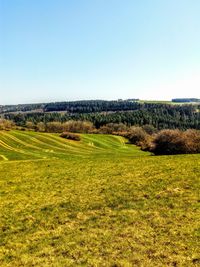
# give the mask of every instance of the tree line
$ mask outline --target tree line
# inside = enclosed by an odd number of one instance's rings
[[[79,112],[53,112],[15,113],[8,113],[4,114],[4,118],[10,120],[14,121],[18,126],[25,126],[28,121],[29,121],[36,125],[37,123],[42,122],[46,124],[50,122],[66,122],[70,120],[81,121],[89,121],[94,124],[95,128],[99,129],[100,127],[109,123],[122,123],[128,126],[142,126],[146,124],[151,125],[160,130],[163,129],[179,129],[184,130],[192,128],[193,129],[200,129],[200,105],[181,105],[153,104],[144,104],[134,103],[135,107],[135,110],[130,110],[95,112],[80,112],[80,105],[79,108]],[[88,109],[90,108],[94,110],[94,106],[88,107]]]
[[[69,113],[86,113],[105,112],[114,111],[112,112],[120,111],[124,111],[141,110],[151,108],[157,108],[157,105],[162,106],[168,104],[164,103],[158,103],[140,102],[139,99],[130,99],[124,100],[114,100],[110,101],[104,100],[90,100],[74,101],[62,102],[48,103],[30,104],[8,105],[4,106],[0,105],[0,113],[17,112],[27,112],[39,110],[42,112],[59,112],[63,111]],[[186,103],[195,102],[198,104],[200,103],[200,99],[192,98],[179,98],[175,99],[172,99],[172,102],[181,103]],[[171,103],[167,105],[171,108]]]
[[[131,127],[127,132],[119,133],[121,135],[129,139],[131,143],[141,147],[142,150],[151,152],[156,155],[165,155],[186,154],[191,154],[200,153],[200,131],[198,130],[190,129],[183,131],[177,129],[173,130],[167,129],[159,131],[152,131],[151,127],[145,126],[147,127]]]

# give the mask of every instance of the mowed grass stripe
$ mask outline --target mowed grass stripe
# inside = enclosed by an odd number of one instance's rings
[[[59,137],[56,140],[55,136],[47,134],[49,135],[42,136],[46,139],[52,142],[60,147],[65,148],[66,154],[70,154],[77,155],[77,154],[82,155],[89,155],[91,152],[92,151],[86,148],[83,149],[81,146],[80,142],[79,145],[75,147],[68,142],[68,140],[63,139]],[[74,141],[72,142],[76,142],[78,141]]]
[[[122,144],[117,137],[118,136],[104,135],[86,135],[84,136],[86,140],[90,141],[92,140],[95,146],[95,147],[103,149],[114,149],[118,150],[121,149],[122,145]]]
[[[15,130],[17,131],[3,132],[0,133],[0,154],[4,155],[8,159],[12,158],[12,161],[16,156],[16,159],[25,158],[18,155],[20,154],[29,155],[32,159],[53,158],[65,158],[67,159],[72,156],[81,157],[96,156],[94,155],[98,154],[104,157],[109,154],[117,156],[121,155],[126,156],[134,156],[149,155],[148,153],[140,151],[138,148],[132,145],[126,144],[126,139],[122,137],[118,136],[109,135],[85,134],[80,134],[81,138],[81,141],[76,141],[64,139],[58,136],[58,134],[48,133],[28,132],[22,132]]]
[[[52,147],[51,146],[48,141],[48,143],[46,143],[46,149],[41,148],[33,146],[33,145],[27,143],[28,141],[25,142],[20,139],[13,136],[13,134],[20,133],[15,131],[16,132],[12,132],[9,134],[5,134],[1,135],[1,139],[3,139],[4,141],[1,140],[1,146],[6,150],[14,151],[18,153],[22,153],[26,155],[31,155],[38,158],[56,157],[65,156],[72,154],[74,154],[74,155],[78,153],[78,151],[73,152],[71,149],[69,150],[64,149],[57,146],[53,146],[53,149],[55,150],[49,149]],[[40,153],[35,153],[37,152],[32,150],[32,149],[40,150]],[[29,132],[28,134],[24,134],[28,137],[29,136]],[[29,141],[31,142],[30,138]],[[12,146],[10,145],[11,143],[12,145]],[[62,152],[60,151],[61,149],[62,151]],[[54,156],[52,155],[53,153],[54,155]],[[58,151],[53,151],[56,150]],[[23,151],[22,149],[23,147]]]
[[[26,134],[22,134],[27,137],[30,138],[30,134],[36,136],[35,141],[42,142],[38,140],[39,136],[43,138],[44,141],[44,138],[46,142],[42,141],[43,143],[58,149],[58,145],[65,148],[74,149],[74,151],[78,150],[79,153],[81,151],[80,150],[91,152],[95,149],[101,149],[101,150],[109,148],[109,150],[112,146],[112,148],[116,147],[117,149],[126,147],[125,142],[122,142],[123,138],[118,136],[111,136],[99,135],[101,136],[95,135],[82,135],[84,140],[83,142],[75,142],[70,140],[66,140],[61,138],[54,134],[46,134],[30,133]],[[53,141],[55,142],[57,146],[53,145],[48,142],[47,143],[47,139],[52,142]],[[18,133],[16,134],[20,134],[22,133]],[[103,139],[103,141],[100,140]]]
[[[35,141],[46,146],[44,147],[35,146],[31,144],[32,142],[31,138],[33,138],[30,134],[30,132],[25,133],[25,134],[18,131],[13,131],[8,134],[6,133],[2,133],[1,138],[3,141],[1,139],[1,144],[5,151],[7,150],[14,151],[18,153],[22,153],[27,155],[31,155],[38,158],[42,158],[53,157],[53,158],[69,156],[70,155],[74,155],[85,156],[86,152],[89,152],[84,150],[80,151],[77,146],[76,150],[70,145],[66,146],[64,143],[64,147],[61,142],[56,142],[55,146],[50,143],[55,143],[52,139],[47,136],[47,134],[42,135],[42,136],[37,133],[33,133],[38,137],[40,136],[42,137],[44,141],[41,141],[36,138],[35,137]],[[24,137],[26,138],[24,142]],[[38,149],[39,151],[41,153],[38,153]],[[14,136],[17,135],[17,137]],[[63,140],[62,138],[61,141]]]
[[[99,149],[103,151],[104,150],[108,148],[109,147],[105,144],[106,143],[100,140],[99,139],[97,136],[98,135],[83,135],[84,141],[85,142],[86,142],[91,146],[97,148],[95,149]]]
[[[23,153],[20,149],[14,148],[4,142],[5,141],[0,140],[0,146],[1,146],[6,149],[11,151],[20,152],[18,153]]]
[[[32,136],[33,133],[24,134],[17,132],[13,133],[16,134],[20,136],[20,135],[26,138],[27,142],[29,141],[37,144],[43,146],[39,148],[43,149],[45,151],[49,151],[51,147],[53,149],[54,149],[53,153],[59,153],[66,154],[66,149],[53,145],[48,142],[44,142],[45,137],[42,137],[42,139],[43,141],[41,141],[40,137],[36,132],[37,138]],[[34,134],[35,136],[35,133]],[[59,151],[56,151],[57,150]]]
[[[70,154],[88,155],[94,152],[94,148],[89,146],[81,141],[75,141],[67,140],[56,135],[47,133],[49,134],[40,134],[40,136],[42,136],[46,139],[52,142],[61,147],[63,147],[65,148],[67,153]]]
[[[47,140],[46,136],[42,135],[42,137],[44,141],[38,140],[39,136],[41,136],[41,135],[37,133],[33,133],[38,137],[36,138],[34,137],[30,134],[34,134],[31,132],[27,132],[27,134],[21,133],[15,131],[14,134],[18,135],[19,138],[20,134],[24,140],[24,136],[26,141],[26,142],[30,142],[34,141],[39,144],[42,144],[42,147],[37,147],[42,151],[40,152],[48,157],[56,156],[56,157],[68,155],[72,154],[75,155],[79,152],[77,151],[72,151],[70,146],[69,149],[59,147],[55,145],[50,144],[49,139]]]
[[[52,142],[55,146],[55,143],[58,147],[62,147],[62,148],[64,147],[66,149],[70,149],[70,150],[74,148],[70,146],[71,145],[65,144],[61,141],[54,140],[54,139],[51,135],[47,134],[43,134],[39,133],[39,136],[43,137],[47,142],[48,144],[49,140],[51,144]]]
[[[26,142],[31,142],[33,141],[37,143],[42,145],[43,146],[39,148],[42,149],[43,152],[48,153],[53,153],[58,155],[60,154],[64,155],[69,154],[76,154],[77,152],[77,151],[72,151],[71,146],[68,146],[67,149],[63,147],[61,147],[57,145],[53,145],[51,144],[52,142],[48,136],[45,136],[48,134],[42,134],[42,135],[38,133],[34,133],[37,138],[36,138],[31,135],[31,132],[27,132],[27,134],[22,134],[18,132],[13,133],[16,134],[26,137]],[[38,139],[40,137],[41,137],[43,141],[42,141]],[[51,142],[49,142],[50,140]]]
[[[22,145],[24,146],[22,147],[29,148],[30,148],[38,150],[42,150],[42,148],[37,146],[35,146],[29,143],[25,142],[22,140],[14,136],[12,132],[12,135],[7,133],[3,132],[3,136],[4,135],[16,142]]]
[[[0,138],[1,138],[0,142],[0,146],[1,146],[7,149],[7,150],[19,153],[26,155],[30,155],[34,157],[35,159],[35,157],[40,158],[40,154],[39,156],[37,153],[29,151],[25,151],[23,148],[22,150],[19,143],[13,142],[15,140],[10,141],[8,137],[9,136],[5,137],[1,132]],[[18,148],[19,146],[20,148]]]
[[[68,140],[63,138],[61,138],[58,136],[54,134],[48,134],[48,138],[49,136],[51,140],[52,140],[57,144],[59,144],[65,147],[67,146],[68,148],[73,149],[75,150],[73,151],[77,151],[81,152],[80,151],[84,153],[89,152],[91,152],[91,147],[88,147],[87,144],[83,143],[80,141],[77,142],[77,141]]]
[[[106,135],[100,134],[96,134],[94,135],[84,135],[84,140],[90,143],[93,143],[93,146],[98,149],[101,149],[102,151],[106,151],[105,150],[114,152],[114,150],[119,151],[122,147],[122,145],[115,136]]]

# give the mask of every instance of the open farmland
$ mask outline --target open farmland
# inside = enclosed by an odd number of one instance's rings
[[[153,156],[130,144],[123,137],[108,135],[81,135],[81,142],[65,140],[55,134],[39,133],[23,131],[0,131],[0,231],[0,266],[119,266],[199,266],[200,262],[199,248],[200,230],[199,201],[200,169],[200,155],[158,156]]]

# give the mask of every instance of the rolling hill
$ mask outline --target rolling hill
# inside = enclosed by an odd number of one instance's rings
[[[140,151],[137,147],[127,144],[127,140],[123,137],[110,135],[98,135],[92,134],[88,135],[81,134],[81,142],[70,141],[62,138],[57,134],[14,131],[6,132],[8,131],[0,131],[0,160],[34,160],[53,159],[75,157],[87,157],[93,155],[101,156],[106,154],[117,155],[132,156],[143,155],[147,155],[147,153]]]

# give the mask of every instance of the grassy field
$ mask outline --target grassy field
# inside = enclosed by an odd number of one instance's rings
[[[199,248],[200,234],[199,194],[200,184],[200,155],[160,156],[153,156],[148,153],[140,151],[137,147],[127,144],[125,139],[117,136],[103,135],[82,135],[80,142],[64,140],[55,134],[13,131],[8,132],[1,131],[0,137],[0,266],[49,266],[126,266],[199,266],[200,262]]]

